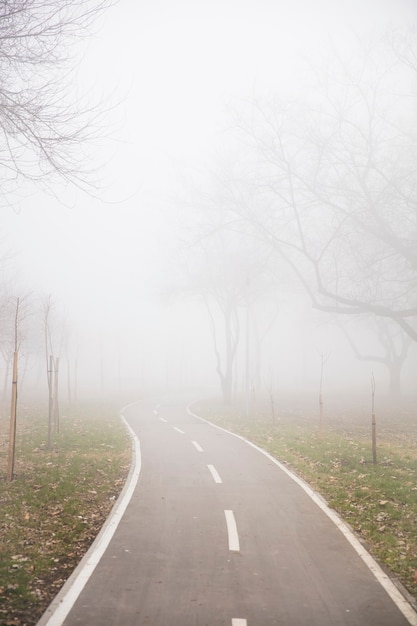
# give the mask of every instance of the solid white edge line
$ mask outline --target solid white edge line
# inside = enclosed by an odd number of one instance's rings
[[[300,486],[315,503],[334,523],[339,529],[382,586],[404,616],[412,626],[417,626],[417,613],[398,588],[364,547],[337,513],[337,512],[329,507],[323,497],[312,489],[306,482],[290,470],[283,464],[267,452],[241,435],[236,434],[201,417],[191,411],[191,404],[187,406],[187,412],[194,417],[214,427],[243,441],[264,455],[284,472],[295,482]]]
[[[220,476],[217,471],[213,465],[208,464],[207,466],[213,478],[215,483],[220,484],[223,482]]]
[[[120,416],[132,440],[132,461],[129,473],[122,491],[113,507],[111,512],[95,540],[67,581],[41,617],[36,626],[61,626],[87,582],[108,546],[130,501],[136,486],[141,469],[141,453],[139,440],[121,412],[136,403],[132,403],[121,410]]]
[[[202,452],[203,452],[203,448],[197,443],[199,442],[193,441],[192,442],[192,443],[197,450],[197,451]]]
[[[232,626],[247,626],[247,621],[246,619],[238,618],[232,618]]]
[[[235,518],[232,510],[224,510],[226,521],[228,535],[228,539],[229,551],[236,552],[240,552],[240,547],[239,540]]]

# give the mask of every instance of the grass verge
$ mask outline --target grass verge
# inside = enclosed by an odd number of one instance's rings
[[[71,416],[62,416],[59,434],[54,434],[51,449],[47,448],[47,421],[44,412],[21,409],[18,424],[16,447],[15,480],[9,484],[5,479],[7,466],[7,445],[2,445],[0,451],[0,625],[34,625],[80,560],[100,530],[124,484],[130,465],[130,441],[114,407],[89,406],[72,410]]]
[[[301,419],[295,416],[281,417],[275,425],[261,415],[246,417],[235,410],[227,410],[201,404],[197,411],[209,420],[243,436],[256,444],[287,465],[323,496],[331,507],[336,510],[364,542],[369,552],[398,579],[415,601],[417,597],[417,462],[415,419],[408,418],[398,421],[395,429],[389,426],[391,420],[385,419],[386,426],[378,434],[378,463],[373,466],[370,431],[352,422],[348,428],[339,426],[336,419],[320,433],[315,420]]]

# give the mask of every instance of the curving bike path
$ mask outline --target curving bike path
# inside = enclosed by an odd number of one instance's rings
[[[404,596],[340,519],[310,487],[272,457],[253,444],[200,418],[178,400],[158,403],[137,403],[124,408],[123,415],[132,438],[134,452],[131,470],[124,489],[103,529],[73,574],[42,617],[37,626],[344,626],[417,626],[417,615]]]

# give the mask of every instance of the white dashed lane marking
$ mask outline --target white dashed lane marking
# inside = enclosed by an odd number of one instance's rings
[[[224,510],[228,536],[228,543],[229,551],[236,552],[240,552],[240,546],[236,523],[233,511],[231,510]],[[221,484],[223,483],[222,479],[214,466],[210,464],[207,465],[213,479],[216,484]],[[232,626],[247,626],[247,620],[243,618],[232,618],[231,623]],[[198,452],[203,452],[203,449],[197,441],[190,441]],[[173,429],[180,434],[186,434],[183,430],[173,425]],[[166,419],[159,417],[160,421],[167,423]],[[154,411],[155,415],[159,415],[157,411]]]
[[[236,552],[240,552],[240,546],[236,523],[233,511],[231,510],[224,510],[227,525],[228,537],[229,551]]]
[[[220,476],[214,466],[209,464],[207,466],[215,482],[215,483],[220,484],[223,482]]]

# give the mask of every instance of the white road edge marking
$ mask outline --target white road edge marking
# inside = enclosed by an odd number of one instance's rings
[[[185,432],[179,428],[177,427],[173,427],[173,429],[177,431],[177,432],[181,434],[185,434]]]
[[[243,441],[264,455],[284,472],[301,487],[316,504],[334,523],[339,529],[382,586],[404,616],[412,626],[417,626],[417,615],[412,606],[380,566],[366,550],[345,523],[334,510],[330,509],[323,497],[316,492],[302,479],[295,474],[279,461],[267,452],[258,446],[242,436],[227,430],[199,416],[190,410],[191,403],[187,408],[187,412],[194,417],[218,429]]]
[[[229,551],[236,552],[240,552],[240,547],[239,540],[235,518],[232,510],[224,510],[225,515],[228,534]]]
[[[132,464],[125,485],[102,529],[89,549],[77,567],[41,617],[36,626],[61,626],[72,608],[107,548],[130,501],[136,486],[141,469],[141,456],[140,443],[138,438],[123,416],[123,411],[137,403],[133,403],[121,409],[120,416],[132,440]]]
[[[238,618],[232,618],[232,626],[247,626],[247,621],[246,619]]]
[[[202,452],[203,452],[203,448],[195,441],[192,441],[192,443],[197,450],[197,451]]]
[[[207,466],[215,482],[215,483],[220,484],[223,482],[220,476],[214,466],[209,464]]]

